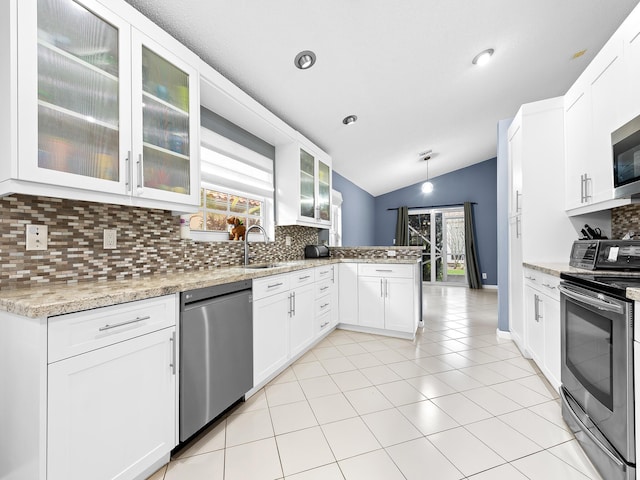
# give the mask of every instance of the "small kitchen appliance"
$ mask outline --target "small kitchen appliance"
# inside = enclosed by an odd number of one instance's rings
[[[325,258],[330,256],[329,247],[325,245],[306,245],[305,248],[305,258]]]

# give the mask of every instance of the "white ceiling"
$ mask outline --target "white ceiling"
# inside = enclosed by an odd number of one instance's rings
[[[496,156],[496,127],[498,120],[514,116],[520,104],[564,94],[639,0],[322,0],[126,0],[197,53],[206,62],[332,156],[334,170],[375,196],[425,180],[426,170],[417,154],[431,148],[435,154],[428,167],[431,178]],[[297,52],[309,49],[317,54],[317,64],[307,72],[296,69],[292,63]],[[487,47],[496,49],[492,62],[482,67],[472,66],[471,59]],[[349,126],[342,125],[343,117],[356,113],[359,122]],[[572,61],[573,53],[587,48],[584,56]]]

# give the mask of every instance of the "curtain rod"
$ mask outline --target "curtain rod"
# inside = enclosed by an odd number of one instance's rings
[[[443,205],[421,206],[416,206],[408,207],[408,209],[431,209],[436,208],[455,207],[459,207],[464,206],[464,202],[459,204],[449,204]],[[387,211],[396,210],[397,210],[401,207],[397,207],[393,208],[387,208]],[[478,203],[476,202],[469,202],[470,204],[475,205]]]

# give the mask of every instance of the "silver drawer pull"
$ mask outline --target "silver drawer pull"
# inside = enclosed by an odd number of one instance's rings
[[[326,287],[321,287],[320,290],[323,291],[329,288],[328,286],[324,286]]]
[[[330,305],[328,304],[330,303],[326,303],[322,305],[321,306],[320,308],[322,309]]]
[[[111,325],[109,324],[99,328],[99,331],[104,331],[123,326],[139,322],[150,319],[152,317],[148,316],[143,316],[145,317],[138,317],[134,319]]]
[[[322,271],[318,273],[320,273],[320,275],[325,275],[329,273],[329,271]]]
[[[321,329],[325,327],[330,323],[328,322],[325,323],[321,325],[320,326]]]
[[[299,280],[304,280],[310,278],[310,275],[306,275],[306,276],[299,277]]]
[[[550,288],[548,289],[555,290],[556,288],[556,287],[549,284],[543,283],[542,285],[545,287]]]
[[[280,282],[275,284],[269,285],[268,284],[267,288],[274,288],[280,286],[284,285],[283,284],[283,282]]]
[[[393,272],[393,270],[391,269],[377,269],[374,271],[379,272]]]
[[[525,279],[531,280],[535,281],[536,279],[535,277],[529,276],[525,276]]]

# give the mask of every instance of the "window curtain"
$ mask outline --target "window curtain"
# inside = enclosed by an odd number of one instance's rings
[[[472,206],[470,202],[465,202],[464,205],[465,241],[465,250],[466,268],[468,277],[469,287],[473,289],[481,289],[482,287],[481,275],[478,263],[477,251],[474,233],[474,222]]]
[[[408,206],[403,206],[398,208],[397,215],[397,219],[395,237],[395,246],[409,246],[408,229]]]

